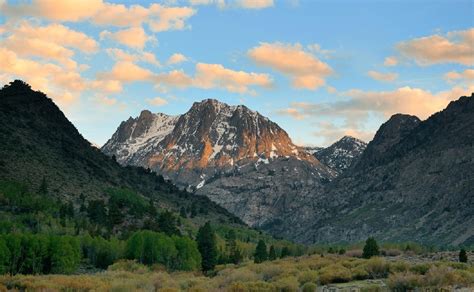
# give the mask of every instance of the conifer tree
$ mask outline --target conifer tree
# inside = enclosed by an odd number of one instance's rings
[[[269,253],[269,257],[268,257],[270,261],[276,260],[277,256],[276,258],[276,253],[275,249],[273,245],[271,245],[270,248]]]
[[[459,262],[466,263],[468,262],[468,259],[467,254],[465,249],[461,249],[459,253]]]
[[[281,252],[280,258],[284,258],[291,255],[291,253],[288,247],[287,246],[283,247],[283,248]]]
[[[378,245],[376,241],[373,237],[369,237],[366,241],[366,243],[363,249],[363,257],[366,258],[370,258],[374,256],[378,256],[380,254]]]
[[[256,263],[260,263],[265,261],[268,259],[268,255],[266,245],[264,241],[263,240],[259,240],[259,241],[256,248],[254,256],[254,262]]]
[[[160,231],[170,236],[173,235],[180,235],[180,232],[176,225],[177,223],[175,216],[169,211],[165,210],[164,212],[160,213],[158,220],[158,226]]]
[[[202,259],[201,266],[202,270],[206,272],[214,269],[217,262],[217,252],[218,252],[215,233],[212,229],[210,222],[209,221],[199,229],[196,240],[198,244],[198,249],[201,254]]]

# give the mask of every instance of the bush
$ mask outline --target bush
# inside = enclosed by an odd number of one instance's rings
[[[307,270],[302,272],[298,275],[298,280],[301,285],[302,285],[308,282],[316,282],[318,278],[318,272],[316,271],[311,270]]]
[[[270,283],[262,281],[255,281],[253,282],[236,282],[230,285],[228,291],[237,292],[258,292],[274,292],[276,289],[274,285]]]
[[[392,290],[397,291],[403,291],[412,290],[418,287],[422,286],[422,276],[410,273],[394,273],[389,276],[388,281],[388,285]]]
[[[383,258],[377,257],[376,258],[372,258],[368,260],[365,266],[369,276],[370,277],[374,279],[379,278],[386,278],[389,272],[389,265]]]
[[[315,292],[317,288],[317,285],[316,284],[311,282],[309,282],[305,283],[302,287],[302,292]]]
[[[287,277],[281,278],[277,280],[274,284],[278,291],[285,292],[294,292],[298,291],[299,287],[299,284],[297,279],[293,276],[289,276]]]
[[[149,271],[149,268],[144,265],[139,263],[134,260],[119,260],[113,264],[108,267],[109,272],[110,271],[124,271],[131,272],[139,274],[141,274],[145,273]]]
[[[343,266],[339,264],[332,264],[332,265],[325,267],[320,270],[320,280],[321,284],[337,283],[341,283],[350,281],[352,277],[351,271]]]
[[[430,265],[425,263],[421,264],[417,264],[413,266],[411,266],[409,270],[414,273],[423,275],[427,273],[430,268]]]

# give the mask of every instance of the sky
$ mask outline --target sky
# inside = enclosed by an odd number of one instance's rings
[[[395,113],[412,114],[424,119],[446,107],[449,102],[474,91],[474,0],[360,0],[175,0],[153,1],[52,0],[10,1],[0,0],[0,84],[6,84],[15,79],[22,79],[54,100],[85,138],[98,145],[104,144],[115,131],[121,121],[138,116],[143,109],[174,115],[185,113],[193,103],[211,97],[232,105],[243,104],[277,122],[298,145],[327,146],[347,134],[369,142],[380,125]]]

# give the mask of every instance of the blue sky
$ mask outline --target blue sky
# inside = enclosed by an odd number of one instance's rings
[[[298,145],[326,145],[347,134],[369,141],[377,129],[391,114],[402,112],[425,118],[446,106],[449,101],[474,91],[474,1],[351,1],[347,0],[303,1],[254,0],[126,1],[104,2],[100,0],[65,1],[53,6],[42,0],[22,1],[0,1],[0,82],[5,83],[14,78],[21,78],[52,97],[86,138],[101,145],[111,136],[121,121],[139,114],[143,109],[170,114],[181,114],[188,110],[192,103],[207,98],[215,98],[230,104],[243,104],[269,117],[287,131]]]

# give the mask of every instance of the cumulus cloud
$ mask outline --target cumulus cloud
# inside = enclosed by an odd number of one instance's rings
[[[219,87],[224,88],[232,92],[244,93],[249,92],[249,86],[257,86],[269,88],[272,86],[272,81],[269,75],[251,72],[237,71],[225,68],[225,67],[219,64],[212,64],[198,63],[196,66],[196,72],[193,84],[198,87],[208,89],[208,88]]]
[[[449,82],[461,81],[465,81],[469,82],[474,83],[474,69],[467,69],[462,72],[452,71],[449,72],[444,75],[445,80]]]
[[[154,65],[158,67],[161,67],[159,60],[157,60],[155,55],[149,52],[143,51],[136,52],[132,53],[127,52],[121,49],[115,48],[110,48],[106,49],[107,54],[113,58],[114,59],[119,61],[136,62],[143,62],[145,63]]]
[[[137,49],[142,49],[145,45],[149,38],[142,27],[131,27],[131,28],[120,30],[116,32],[102,31],[100,34],[101,39],[109,38],[114,40],[126,46]]]
[[[126,61],[118,61],[114,66],[110,72],[102,73],[99,74],[99,79],[106,80],[114,80],[123,82],[144,81],[150,81],[153,76],[152,72],[139,66],[132,62]]]
[[[384,73],[371,70],[372,71],[368,71],[368,76],[369,76],[375,80],[387,82],[391,82],[396,80],[398,78],[398,74],[396,73]]]
[[[261,43],[260,46],[253,48],[248,51],[248,55],[257,65],[269,67],[290,77],[295,88],[314,90],[324,85],[326,77],[334,72],[329,65],[319,60],[316,56],[309,52],[304,50],[300,44],[266,43]]]
[[[204,89],[217,88],[221,88],[231,92],[244,93],[254,93],[250,87],[257,86],[267,88],[271,87],[273,83],[269,75],[251,72],[237,71],[226,68],[219,64],[212,64],[200,63],[196,64],[195,72],[195,76],[190,76],[181,70],[174,70],[167,72],[155,73],[147,69],[141,67],[130,61],[118,61],[110,72],[102,72],[98,74],[98,80],[113,80],[123,82],[145,81],[154,83],[158,86],[176,87],[178,88],[195,87]]]
[[[73,22],[89,20],[98,25],[110,26],[133,27],[141,26],[144,23],[148,24],[151,30],[155,32],[170,30],[180,30],[186,28],[185,21],[197,12],[191,7],[170,7],[155,3],[150,4],[148,8],[140,5],[136,5],[126,6],[122,4],[116,4],[105,2],[101,0],[80,0],[82,1],[70,0],[55,1],[47,0],[34,0],[30,3],[24,4],[10,4],[6,2],[0,4],[0,11],[7,16],[15,18],[29,16],[47,19],[53,21]]]
[[[396,46],[402,55],[410,59],[412,59],[420,65],[428,65],[444,63],[457,63],[468,66],[472,66],[474,63],[474,28],[466,30],[449,32],[445,35],[434,35],[418,38],[400,43]]]
[[[55,1],[47,0],[34,0],[27,4],[21,3],[20,4],[12,5],[5,2],[0,6],[2,13],[11,17],[20,17],[29,16],[40,17],[55,21],[77,21],[84,20],[96,14],[99,10],[103,8],[104,3],[100,0],[80,0],[82,1],[70,0]]]
[[[14,52],[6,48],[0,47],[0,73],[4,76],[9,79],[19,78],[24,80],[29,83],[32,87],[51,95],[52,98],[61,105],[69,105],[77,99],[79,93],[86,88],[87,82],[77,72],[49,62],[41,62],[23,58]]]
[[[23,57],[39,57],[46,60],[53,60],[73,70],[77,65],[73,58],[76,50],[86,53],[92,53],[98,50],[98,45],[96,41],[83,33],[68,28],[62,25],[56,24],[52,24],[45,26],[34,26],[27,22],[22,22],[18,24],[8,24],[3,27],[3,39],[0,40],[0,45],[10,50]]]
[[[156,97],[151,99],[146,99],[147,103],[153,106],[162,106],[167,104],[169,102],[165,99],[160,97]]]
[[[317,131],[321,136],[325,136],[328,141],[332,139],[336,136],[341,137],[342,132],[348,134],[352,131],[352,135],[367,141],[367,138],[371,136],[375,130],[370,131],[366,129],[370,117],[378,119],[382,122],[394,114],[401,113],[415,115],[422,119],[425,119],[434,113],[443,109],[447,106],[449,102],[458,98],[463,95],[469,95],[474,89],[474,85],[467,86],[456,86],[449,90],[435,93],[418,88],[403,87],[390,91],[364,91],[355,89],[340,93],[345,99],[332,102],[313,103],[305,102],[292,102],[288,108],[278,111],[279,114],[290,116],[296,119],[303,120],[311,120],[317,123],[327,121],[328,119],[342,121],[335,127],[319,127]]]
[[[396,66],[398,64],[398,60],[397,58],[393,56],[388,56],[390,57],[386,57],[384,61],[384,66],[390,67],[391,66]]]
[[[255,9],[262,9],[272,7],[274,6],[274,0],[218,0],[189,0],[190,5],[217,5],[220,9],[230,8],[234,8]]]
[[[187,57],[182,54],[178,53],[176,53],[171,56],[170,57],[167,62],[168,65],[172,65],[180,63],[185,62],[188,60]]]

